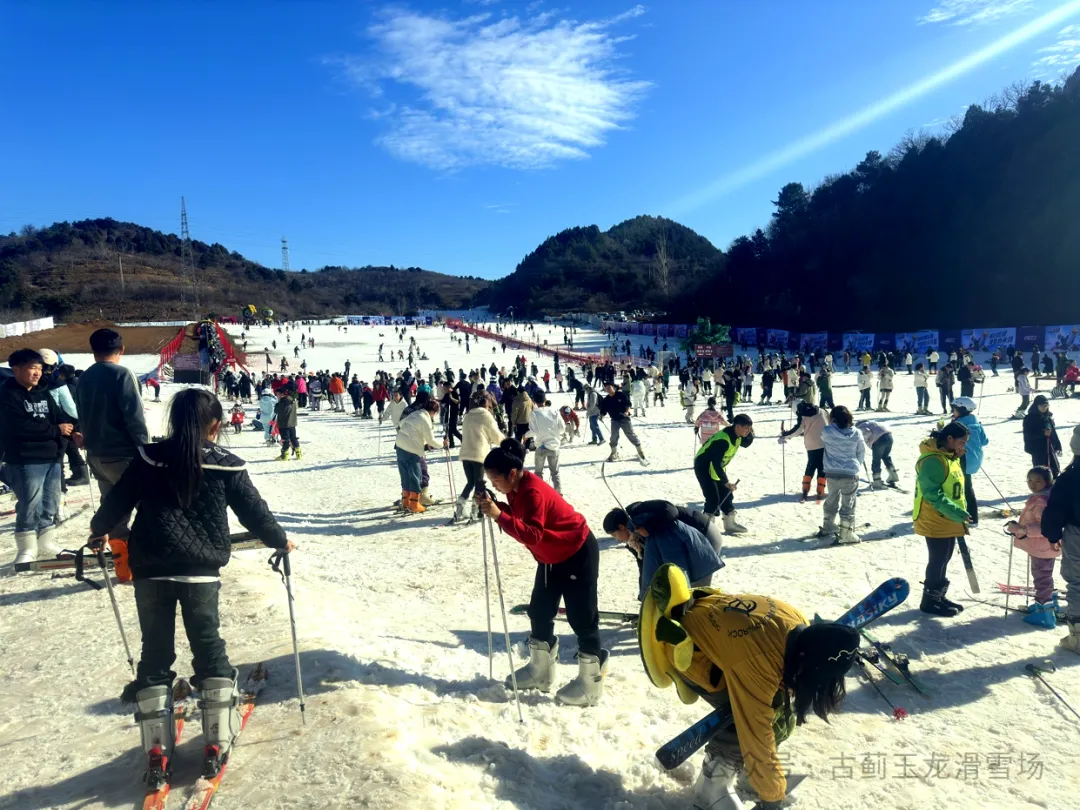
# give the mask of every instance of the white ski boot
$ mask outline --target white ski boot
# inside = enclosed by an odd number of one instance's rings
[[[420,494],[419,503],[425,507],[437,505],[441,502],[439,500],[431,498],[428,493],[428,489],[424,488]]]
[[[734,535],[745,534],[749,530],[737,522],[737,513],[734,511],[723,516],[723,525],[725,534]]]
[[[649,462],[645,455],[643,448],[639,444],[636,449],[637,455],[640,462],[642,466],[649,466]]]
[[[204,741],[205,745],[204,764],[204,776],[216,774],[227,759],[231,746],[240,732],[242,719],[239,709],[240,695],[237,683],[238,671],[234,667],[232,678],[214,677],[205,679],[201,685],[198,706],[201,710]]]
[[[18,565],[31,562],[37,560],[37,537],[34,531],[15,532],[15,538],[17,549],[17,553],[12,565]]]
[[[173,716],[172,690],[168,684],[142,688],[136,694],[136,702],[138,709],[134,719],[139,724],[143,749],[148,756],[147,780],[150,787],[156,788],[167,779],[170,769],[170,762],[175,744],[175,720]]]
[[[826,517],[825,521],[821,528],[818,531],[818,537],[835,537],[839,532],[839,526],[838,528],[835,517]]]
[[[1012,417],[1014,419],[1023,419],[1026,415],[1026,411],[1019,407]]]
[[[55,527],[50,526],[40,530],[37,535],[37,547],[36,558],[39,560],[49,560],[54,559],[58,556],[60,549],[56,544],[54,539],[57,531]]]
[[[578,652],[579,675],[557,691],[555,699],[558,704],[577,706],[594,706],[598,704],[603,694],[603,682],[607,672],[609,654],[606,649],[598,656]]]
[[[557,665],[559,647],[557,638],[553,648],[546,643],[530,637],[528,643],[530,656],[525,666],[515,671],[516,682],[519,689],[535,689],[542,692],[549,692],[554,682]],[[513,685],[512,679],[508,676],[505,682],[506,688],[510,689]]]
[[[1069,631],[1068,635],[1059,640],[1058,646],[1064,649],[1080,654],[1080,620],[1074,619],[1070,619],[1068,623]]]
[[[609,462],[613,462],[617,461],[619,457],[617,448],[612,447],[611,451],[606,461]]]
[[[459,522],[464,519],[465,511],[469,499],[464,496],[459,496],[455,503],[455,510],[452,518],[452,522]]]
[[[852,520],[842,519],[840,522],[840,528],[838,540],[839,544],[856,544],[861,542],[861,537],[855,533]]]
[[[735,791],[740,769],[721,757],[707,755],[703,761],[701,771],[694,786],[694,810],[743,810],[744,805]]]
[[[881,477],[879,473],[873,476],[873,480],[870,487],[874,490],[883,490],[886,486]]]
[[[899,482],[900,478],[898,473],[895,467],[888,467],[887,486],[896,486]]]

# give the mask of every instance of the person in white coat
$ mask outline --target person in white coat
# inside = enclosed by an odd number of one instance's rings
[[[917,398],[917,409],[915,413],[919,415],[930,415],[928,385],[929,375],[925,368],[923,363],[918,363],[915,368],[913,375],[913,380]]]
[[[889,399],[893,390],[894,384],[894,370],[886,363],[879,371],[879,399],[878,406],[876,410],[880,412],[888,412]]]
[[[871,391],[873,383],[873,376],[868,366],[863,365],[858,374],[857,383],[860,395],[857,411],[868,410],[871,408]]]
[[[537,392],[533,395],[534,405],[529,417],[529,428],[525,436],[526,440],[532,438],[536,446],[534,472],[542,480],[545,466],[550,470],[552,487],[561,495],[561,483],[559,471],[559,450],[561,446],[563,427],[563,421],[558,412],[545,397],[544,392]]]
[[[484,391],[477,391],[472,396],[469,409],[462,420],[459,459],[464,470],[466,484],[461,491],[455,504],[455,511],[452,521],[463,520],[466,506],[471,505],[469,523],[478,519],[478,507],[476,501],[469,497],[475,489],[483,489],[485,485],[483,461],[493,446],[498,446],[505,437],[499,428],[492,410],[493,398]]]
[[[691,379],[686,382],[680,389],[680,395],[683,407],[685,408],[685,421],[689,424],[694,424],[694,413],[697,394],[697,385],[695,381]]]
[[[399,429],[401,418],[403,413],[408,406],[399,390],[395,390],[391,401],[382,415],[380,415],[379,421],[380,425],[384,419],[388,419],[395,429]]]

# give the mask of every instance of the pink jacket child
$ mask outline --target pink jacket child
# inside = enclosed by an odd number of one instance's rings
[[[695,427],[700,443],[703,444],[719,431],[722,427],[726,427],[728,423],[721,413],[715,407],[715,403],[702,412],[697,418],[695,422]]]
[[[1028,474],[1028,483],[1033,493],[1028,499],[1018,519],[1005,525],[1006,531],[1014,536],[1014,547],[1023,551],[1031,556],[1032,577],[1035,588],[1035,599],[1041,606],[1052,602],[1054,589],[1053,576],[1054,560],[1061,555],[1060,547],[1055,550],[1040,530],[1041,518],[1048,501],[1051,489],[1050,482],[1046,480],[1045,472],[1037,468]]]

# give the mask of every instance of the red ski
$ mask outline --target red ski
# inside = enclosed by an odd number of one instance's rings
[[[148,765],[145,778],[148,784],[142,810],[163,810],[165,802],[170,790],[171,768],[171,757],[165,755],[159,746],[148,753]],[[173,715],[175,724],[174,749],[179,745],[185,724],[194,706],[190,685],[181,679],[174,688],[174,704]]]

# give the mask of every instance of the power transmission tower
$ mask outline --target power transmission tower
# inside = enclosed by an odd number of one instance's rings
[[[186,307],[186,288],[189,283],[192,288],[195,312],[194,319],[198,321],[200,308],[197,275],[187,217],[185,199],[181,196],[181,301],[182,307]]]
[[[281,239],[282,249],[282,267],[283,271],[290,272],[289,254],[286,237],[285,239],[284,235]]]

